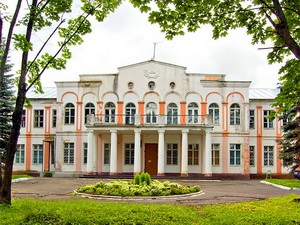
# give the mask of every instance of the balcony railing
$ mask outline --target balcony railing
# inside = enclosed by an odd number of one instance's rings
[[[107,114],[88,114],[87,117],[87,121],[86,125],[91,126],[108,125],[106,126],[113,125],[121,125],[144,126],[162,126],[191,125],[189,126],[198,125],[212,125],[212,119],[211,115],[153,115],[141,115],[137,114],[133,115]]]

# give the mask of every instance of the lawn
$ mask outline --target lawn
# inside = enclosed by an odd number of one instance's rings
[[[267,180],[267,182],[275,184],[280,185],[291,188],[300,188],[300,180],[296,179],[265,179],[266,182]]]
[[[29,199],[18,199],[12,201],[12,206],[8,206],[0,205],[0,224],[21,224],[25,225],[34,224],[57,224],[61,225],[74,224],[152,224],[214,224],[300,224],[300,210],[299,203],[293,200],[300,197],[295,195],[285,196],[262,201],[257,201],[242,203],[215,205],[208,205],[201,207],[176,205],[150,204],[110,203],[105,203],[90,199],[77,199],[66,201],[45,201]]]

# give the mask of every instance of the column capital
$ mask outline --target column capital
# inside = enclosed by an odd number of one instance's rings
[[[189,131],[189,129],[184,129],[183,128],[182,133],[188,133]]]
[[[134,129],[134,132],[137,133],[141,133],[141,130],[139,129]]]
[[[115,129],[111,129],[110,132],[113,133],[117,133],[117,130]]]
[[[165,130],[163,129],[158,129],[158,133],[165,133]]]

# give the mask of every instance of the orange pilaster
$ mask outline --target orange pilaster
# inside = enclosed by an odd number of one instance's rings
[[[124,102],[117,102],[118,106],[118,120],[117,121],[118,125],[121,125],[123,121],[123,106]]]
[[[180,124],[186,124],[186,102],[180,102],[180,114],[181,116],[180,120]]]
[[[140,122],[143,126],[144,122],[145,112],[144,113],[145,108],[144,110],[144,104],[146,103],[142,102],[138,102],[138,106],[139,106],[138,110],[140,117]]]

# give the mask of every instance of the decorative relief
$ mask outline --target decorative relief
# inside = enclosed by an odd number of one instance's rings
[[[147,77],[149,79],[155,79],[159,77],[160,73],[160,71],[155,69],[145,69],[145,73],[144,71],[145,75],[144,73],[145,77]]]

